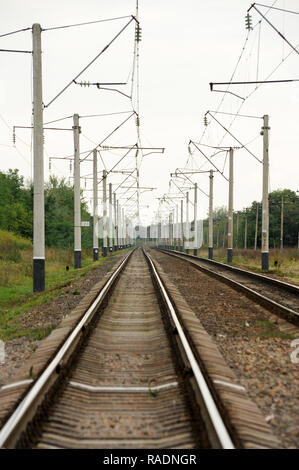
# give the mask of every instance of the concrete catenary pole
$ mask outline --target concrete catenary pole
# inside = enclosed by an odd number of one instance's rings
[[[180,249],[181,253],[183,251],[184,243],[184,239],[183,222],[183,198],[181,201],[181,215],[180,232]]]
[[[189,240],[190,236],[189,225],[189,192],[187,192],[186,195],[186,253],[189,254]]]
[[[121,216],[122,224],[122,244],[123,248],[125,248],[126,238],[126,234],[125,219],[124,208],[122,208],[122,218]]]
[[[247,209],[246,211],[245,219],[244,234],[244,250],[247,250],[247,230],[248,222]]]
[[[236,230],[237,234],[236,232],[236,248],[240,247],[239,246],[239,212],[237,212]]]
[[[125,248],[125,223],[124,208],[122,208],[121,218],[122,224],[122,247]]]
[[[263,139],[263,180],[262,203],[262,232],[261,255],[261,264],[262,270],[268,271],[269,267],[269,205],[268,194],[269,172],[269,116],[264,114],[263,119],[263,125],[262,129]]]
[[[172,214],[170,211],[169,216],[169,224],[168,241],[168,249],[171,250],[172,248]]]
[[[280,239],[280,250],[282,253],[283,249],[283,234],[284,216],[284,202],[283,197],[282,195],[281,204],[281,222]]]
[[[234,153],[233,148],[230,148],[229,155],[229,190],[228,213],[228,225],[227,258],[228,263],[232,262],[233,256],[233,183],[234,185],[233,176],[233,158],[234,156],[233,151]]]
[[[117,239],[118,247],[117,247],[120,251],[121,245],[121,232],[120,215],[120,205],[118,199],[116,203],[117,221]]]
[[[114,191],[113,195],[114,209],[114,251],[117,251],[118,249],[118,229],[117,212],[117,207],[116,194]]]
[[[34,187],[33,210],[33,291],[39,291],[40,292],[45,290],[45,233],[44,210],[44,167],[43,144],[43,114],[42,91],[42,70],[41,47],[41,26],[35,23],[32,28],[33,38],[33,147],[34,169]]]
[[[213,259],[213,178],[214,178],[213,174],[213,170],[210,170],[209,181],[210,179],[209,186],[209,238],[208,255],[209,259]]]
[[[197,218],[197,183],[195,183],[194,188],[194,247],[193,252],[194,256],[197,256],[198,241]]]
[[[80,132],[79,119],[79,115],[74,113],[73,118],[73,125],[74,147],[74,268],[76,269],[81,268],[81,212],[80,189],[80,155],[79,136]]]
[[[107,171],[103,169],[103,248],[102,252],[104,257],[108,256],[107,255],[107,193],[106,189],[107,183]]]
[[[123,248],[122,247],[122,228],[121,211],[121,207],[118,200],[117,210],[118,214],[118,233],[119,245],[119,249]]]
[[[176,204],[176,235],[175,250],[179,250],[179,211],[178,204]]]
[[[112,189],[112,183],[109,183],[109,252],[112,252],[113,250],[113,216]]]
[[[254,250],[258,249],[257,248],[257,243],[258,227],[258,202],[256,205],[256,218],[255,229],[255,233]]]
[[[93,151],[93,260],[96,261],[98,260],[98,189],[97,166],[97,151],[95,148]]]

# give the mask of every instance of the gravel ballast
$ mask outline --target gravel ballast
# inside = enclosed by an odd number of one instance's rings
[[[243,295],[224,284],[198,271],[183,260],[171,258],[166,254],[151,249],[151,256],[158,261],[170,279],[177,287],[197,316],[208,333],[216,342],[228,365],[232,368],[239,380],[240,385],[244,386],[252,400],[256,403],[262,412],[267,422],[271,425],[273,432],[279,439],[283,448],[299,448],[299,376],[298,372],[299,364],[291,361],[290,355],[295,350],[291,347],[292,337],[279,330],[276,324],[272,314]],[[299,329],[296,337],[299,338]]]

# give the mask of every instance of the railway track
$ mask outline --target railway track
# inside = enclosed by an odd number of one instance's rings
[[[258,409],[249,398],[244,388],[237,383],[234,375],[219,352],[215,344],[157,263],[153,263],[149,254],[138,248],[130,253],[114,271],[104,284],[97,296],[37,378],[5,385],[0,390],[0,400],[8,400],[18,387],[25,387],[24,382],[30,382],[14,410],[9,415],[0,432],[0,448],[145,448],[272,448],[276,448],[278,444]]]
[[[0,447],[16,448],[148,448],[158,447],[199,448],[206,447],[234,448],[233,443],[177,317],[173,306],[151,260],[139,249],[129,255],[110,278],[97,298],[54,357],[23,398],[0,432]]]
[[[244,294],[272,312],[298,327],[299,325],[299,287],[278,280],[267,276],[255,273],[231,266],[212,260],[174,251],[160,250],[168,255],[182,259],[190,263],[197,269],[229,285],[235,289],[240,291]]]

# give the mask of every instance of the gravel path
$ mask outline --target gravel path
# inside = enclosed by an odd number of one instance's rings
[[[23,314],[19,321],[20,323],[20,329],[45,328],[53,328],[59,324],[64,317],[70,313],[90,290],[93,285],[101,280],[101,279],[125,254],[121,254],[112,257],[106,263],[91,271],[83,278],[63,288],[63,294],[44,304],[37,306],[33,309]],[[36,349],[40,341],[27,337],[22,337],[5,342],[5,363],[0,365],[0,386],[10,382],[13,376],[17,373],[18,369],[23,363]],[[76,291],[81,293],[77,295],[73,294]]]
[[[238,377],[240,384],[246,388],[250,397],[258,405],[266,419],[271,425],[273,432],[280,440],[283,448],[299,448],[299,363],[292,363],[290,355],[294,350],[291,346],[292,339],[279,330],[276,325],[269,321],[273,316],[263,308],[252,302],[247,298],[226,285],[207,276],[195,269],[182,260],[171,258],[167,255],[152,250],[151,254],[161,265],[170,278],[176,285],[207,331],[216,342],[226,361]],[[299,339],[299,328],[297,337]]]

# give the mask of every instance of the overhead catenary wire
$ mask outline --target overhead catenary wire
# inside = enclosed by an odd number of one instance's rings
[[[87,115],[79,115],[79,119],[90,118],[108,116],[115,115],[132,113],[132,111],[130,110],[128,111],[114,112],[110,113],[106,113]],[[71,115],[61,118],[60,118],[44,123],[44,125],[46,125],[64,120],[68,119],[73,118],[73,115]]]
[[[242,102],[239,107],[234,117],[227,128],[230,129],[234,123],[246,101],[262,84],[258,84],[252,92],[248,94],[245,98],[242,98]],[[245,42],[238,61],[232,76],[233,77],[239,64],[244,52],[247,41],[249,37],[250,30],[248,30]],[[255,29],[258,24],[260,26],[259,33],[258,47],[257,70],[258,74],[259,60],[260,42],[260,38],[261,20],[259,20],[257,24],[251,29]],[[276,71],[283,61],[266,77],[266,81]],[[271,8],[279,0],[274,0],[272,4],[265,13],[264,16],[268,14]],[[224,94],[217,108],[217,112],[219,110],[224,100],[226,93]],[[219,145],[221,144],[228,132],[225,132],[218,144]],[[202,135],[200,141],[201,142],[205,134],[207,127],[205,128]],[[232,77],[229,83],[234,79]],[[228,84],[227,91],[230,85]],[[292,50],[289,55],[294,51]]]
[[[269,10],[276,10],[289,13],[299,15],[299,11],[288,10],[283,8],[280,8],[272,6],[261,4],[259,3],[255,3],[255,5],[256,5],[269,8]]]
[[[249,36],[250,31],[248,29],[245,40],[235,66],[233,72],[231,76],[230,81],[232,81],[235,75],[239,65],[244,53],[248,42]],[[221,99],[217,108],[217,112],[219,110],[225,98],[225,94],[224,94]],[[201,142],[206,132],[207,127],[205,127],[201,137],[200,139],[200,143]],[[228,85],[227,89],[227,91],[229,87]]]
[[[133,113],[127,118],[111,132],[94,148],[97,148],[99,147],[112,135],[123,125],[133,116],[135,115],[135,112],[131,112]],[[82,160],[83,162],[85,158],[86,158],[91,154],[93,150],[89,151],[91,152]]]
[[[256,7],[254,3],[251,7],[252,8],[254,8],[262,17],[277,33],[298,55],[299,53],[295,45],[294,47],[285,36],[269,21],[264,14],[262,14]]]
[[[217,171],[218,172],[221,174],[224,179],[228,181],[228,178],[223,174],[223,170],[222,173],[219,169],[212,161],[197,145],[194,141],[190,140],[190,144],[191,142],[199,151],[209,162]],[[221,152],[228,151],[226,150],[221,150]],[[220,150],[219,152],[216,153],[220,153]]]
[[[256,81],[258,81],[259,73],[260,54],[261,34],[261,26],[262,22],[260,19],[259,25],[258,42],[257,55],[257,59],[256,76]]]
[[[262,163],[262,161],[255,155],[239,140],[222,124],[208,111],[208,112],[213,119],[228,133],[239,143],[242,147],[243,148],[256,159],[260,163]]]
[[[266,17],[267,15],[271,10],[275,4],[276,4],[278,0],[274,0],[272,4],[273,5],[268,6],[268,9],[264,14]],[[252,29],[256,29],[254,28],[259,24],[259,20],[253,27]]]
[[[3,37],[15,34],[20,32],[29,31],[27,30],[32,30],[32,27],[29,27],[21,29],[6,33],[1,34],[0,37],[0,38]]]
[[[86,22],[73,24],[58,26],[51,27],[47,28],[43,28],[42,31],[49,31],[63,29],[75,27],[88,25],[95,24],[99,23],[112,21],[129,18],[133,18],[133,16],[131,15],[128,15],[124,16],[110,18],[97,20]]]
[[[222,114],[235,116],[242,117],[250,118],[263,119],[263,117],[262,116],[246,115],[234,113],[224,112],[219,111],[209,110],[210,113],[214,112],[212,113]]]
[[[76,80],[102,55],[112,44],[122,33],[131,23],[134,19],[136,21],[135,17],[131,17],[130,21],[120,30],[104,48],[80,71],[63,89],[46,105],[43,107],[47,108],[60,96],[73,84],[75,80]]]
[[[6,52],[17,53],[21,53],[32,54],[32,51],[24,50],[20,50],[4,49],[0,49],[0,52]]]

